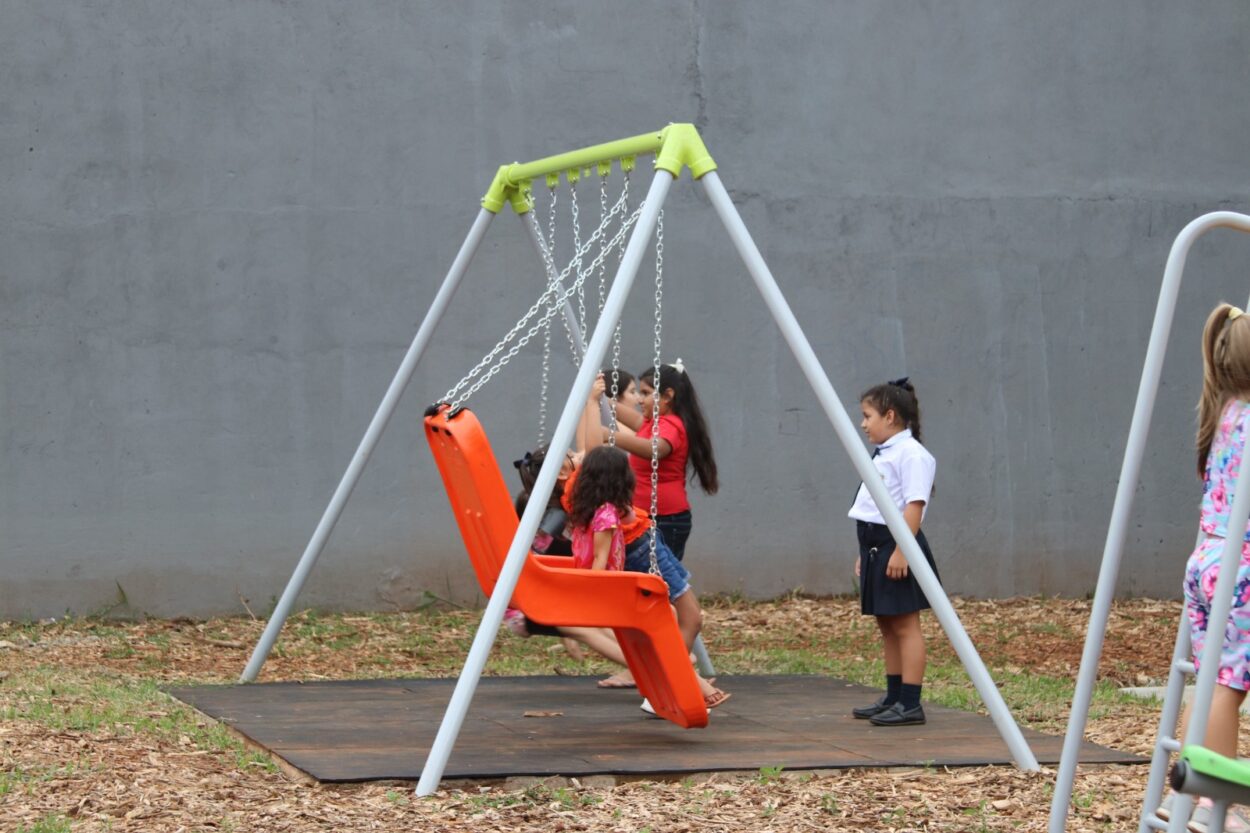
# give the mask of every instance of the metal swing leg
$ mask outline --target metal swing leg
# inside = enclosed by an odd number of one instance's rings
[[[1152,829],[1165,829],[1167,825],[1154,814],[1161,803],[1169,756],[1180,751],[1180,741],[1174,736],[1181,709],[1187,676],[1195,672],[1191,657],[1188,621],[1183,609],[1180,617],[1150,771],[1143,797],[1143,802],[1138,833],[1145,833]],[[1179,793],[1174,800],[1171,810],[1172,815],[1188,819],[1192,806],[1192,798]]]
[[[835,391],[717,174],[713,171],[704,175],[702,179],[710,199],[761,294],[856,468],[882,513],[893,535],[989,712],[1019,768],[1029,771],[1039,770],[1038,763],[960,622],[943,589],[927,563],[917,543],[879,478],[851,420],[841,405]]]
[[[499,629],[507,603],[511,599],[547,500],[553,490],[562,460],[561,455],[548,455],[542,466],[495,585],[420,777],[416,790],[418,796],[432,795],[437,789]],[[551,447],[565,448],[572,444],[577,424],[617,322],[621,314],[661,207],[674,179],[668,171],[657,171],[638,222],[631,236],[612,287],[565,406],[552,437]]]
[[[478,214],[468,234],[451,266],[403,360],[335,491],[276,606],[239,680],[245,683],[255,680],[288,616],[293,605],[324,547],[380,437],[385,429],[418,363],[459,284],[494,215],[483,208]]]

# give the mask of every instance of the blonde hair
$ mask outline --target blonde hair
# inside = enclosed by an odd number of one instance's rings
[[[1197,470],[1200,478],[1204,476],[1208,457],[1223,407],[1232,396],[1250,394],[1250,318],[1239,309],[1227,303],[1221,303],[1211,312],[1204,327],[1202,339],[1203,371],[1203,388],[1198,405],[1197,458]]]

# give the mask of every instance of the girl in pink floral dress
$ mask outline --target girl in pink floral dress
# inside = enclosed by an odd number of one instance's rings
[[[1197,438],[1198,473],[1204,484],[1199,526],[1203,536],[1187,562],[1184,583],[1185,610],[1191,625],[1192,652],[1197,666],[1208,636],[1210,612],[1225,540],[1230,534],[1244,539],[1230,619],[1222,625],[1215,623],[1223,645],[1204,746],[1231,758],[1237,757],[1238,710],[1250,686],[1250,530],[1228,530],[1229,514],[1250,427],[1250,317],[1232,305],[1222,304],[1213,309],[1204,329],[1202,344],[1204,372]],[[1250,830],[1245,817],[1237,809],[1228,813],[1226,831]]]
[[[602,445],[587,453],[573,483],[568,525],[571,535],[574,565],[580,569],[623,570],[625,561],[626,530],[642,526],[632,507],[634,478],[626,457],[618,450]]]

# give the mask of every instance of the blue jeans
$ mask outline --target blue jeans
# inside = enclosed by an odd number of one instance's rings
[[[684,561],[684,550],[692,529],[692,515],[690,509],[679,513],[664,515],[657,515],[655,519],[658,527],[670,549],[678,561]]]
[[[690,589],[689,583],[690,575],[665,542],[662,532],[657,531],[656,542],[656,559],[660,574],[667,585],[670,602],[674,601]],[[637,539],[626,547],[624,570],[643,573],[650,573],[650,531]]]

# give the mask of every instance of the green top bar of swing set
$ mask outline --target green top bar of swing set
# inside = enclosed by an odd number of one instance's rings
[[[606,143],[522,164],[518,163],[501,166],[482,201],[483,208],[495,214],[509,201],[517,215],[530,211],[527,191],[532,180],[571,172],[574,180],[585,169],[595,167],[602,173],[604,164],[610,165],[613,160],[631,160],[639,154],[655,153],[656,157],[655,169],[668,171],[677,179],[683,167],[689,167],[694,178],[698,179],[717,168],[694,124],[668,124],[663,130]]]
[[[1187,744],[1182,751],[1181,758],[1189,763],[1200,774],[1246,788],[1250,788],[1250,761],[1226,757],[1201,746]]]

